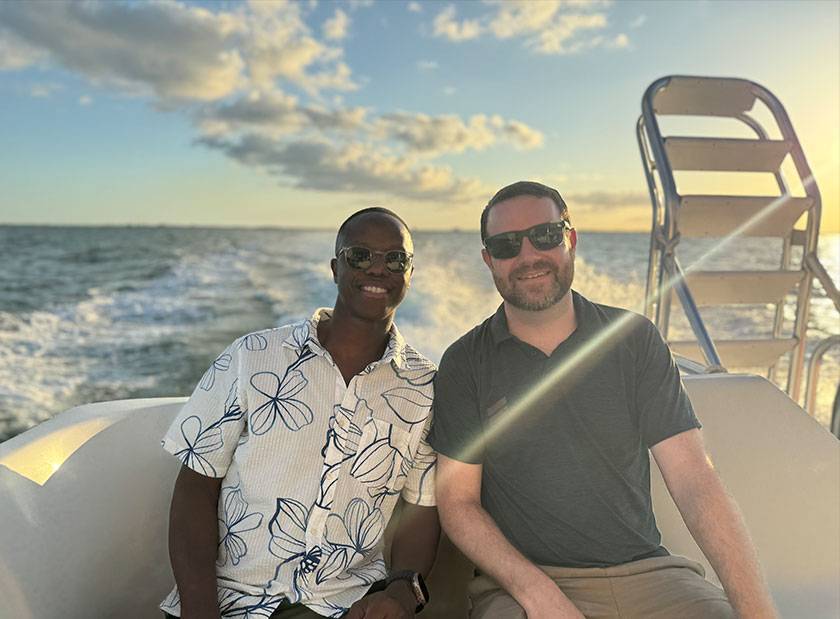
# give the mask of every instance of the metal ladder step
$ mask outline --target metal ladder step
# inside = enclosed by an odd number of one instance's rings
[[[686,275],[687,282],[696,304],[702,306],[737,304],[760,304],[777,303],[801,281],[805,275],[805,271],[701,271],[691,272]]]
[[[784,140],[769,140],[721,138],[667,137],[664,141],[667,156],[673,170],[752,172],[777,172],[782,162],[791,149],[791,142]]]
[[[735,117],[753,108],[756,99],[752,83],[743,80],[724,78],[712,78],[675,76],[670,79],[665,87],[658,91],[652,101],[655,114],[668,115],[728,116]]]
[[[765,236],[784,237],[788,235],[796,222],[804,212],[813,206],[814,201],[811,197],[766,196],[683,195],[680,199],[680,203],[677,213],[677,225],[682,236],[689,237],[724,236],[738,229],[744,236]]]
[[[782,356],[794,348],[798,340],[795,338],[785,339],[729,340],[716,340],[715,345],[723,363],[728,369],[737,368],[768,368],[776,362]],[[699,347],[695,341],[672,341],[668,343],[673,352],[701,363],[706,363]]]

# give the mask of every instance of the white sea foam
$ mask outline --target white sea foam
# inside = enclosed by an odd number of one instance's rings
[[[274,326],[309,315],[315,306],[332,305],[336,291],[329,268],[334,235],[326,232],[266,231],[168,232],[166,252],[160,242],[148,246],[149,263],[139,268],[134,258],[115,266],[89,262],[78,267],[64,262],[54,271],[70,278],[76,268],[114,271],[113,278],[99,276],[95,284],[74,293],[71,285],[62,290],[71,297],[55,297],[33,309],[0,312],[0,416],[14,416],[13,429],[28,426],[73,405],[100,398],[188,394],[208,362],[235,337],[250,330]],[[479,253],[476,235],[419,233],[416,237],[416,269],[412,287],[398,314],[398,323],[409,342],[435,361],[454,340],[495,311],[500,299]],[[642,235],[587,235],[577,256],[574,287],[593,301],[641,312],[647,242]],[[762,305],[733,315],[705,313],[714,336],[743,337],[760,329],[768,330],[773,310]],[[836,310],[817,285],[812,308],[809,349],[822,337],[840,332]],[[825,424],[840,372],[840,350],[831,350],[823,366],[818,417]],[[840,275],[840,248],[835,240],[820,254],[830,273]],[[143,257],[152,232],[139,230],[134,253]],[[672,335],[691,335],[676,305]],[[790,329],[793,317],[787,310],[785,328]],[[61,252],[55,251],[52,260],[59,265]],[[155,251],[169,257],[157,261]],[[24,289],[14,281],[10,290]]]

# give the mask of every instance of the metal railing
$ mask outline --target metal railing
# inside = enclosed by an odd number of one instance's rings
[[[759,100],[770,112],[783,140],[791,144],[788,152],[806,195],[812,202],[807,211],[807,224],[805,230],[791,229],[783,238],[781,269],[790,270],[792,246],[801,245],[803,277],[796,292],[796,308],[793,329],[794,345],[790,352],[786,391],[792,399],[799,402],[805,361],[807,325],[814,278],[819,281],[836,308],[840,311],[840,293],[816,255],[821,212],[821,196],[789,117],[780,101],[764,87],[746,80],[669,76],[653,81],[642,97],[642,113],[636,124],[636,135],[652,207],[652,224],[644,307],[643,312],[655,322],[664,337],[668,338],[672,291],[676,293],[709,371],[725,371],[718,352],[698,309],[683,270],[675,256],[680,237],[676,216],[681,203],[670,161],[667,155],[654,98],[674,80],[694,81],[693,88],[707,80],[710,87],[721,88],[710,100],[713,109],[703,110],[701,101],[693,100],[681,111],[676,111],[674,102],[664,114],[706,115],[732,119],[743,123],[761,140],[768,140],[768,134],[759,122],[748,113]],[[835,340],[830,338],[831,343],[820,343],[808,363],[806,409],[811,413],[822,356]],[[777,303],[773,325],[773,338],[779,338],[782,331],[785,297]],[[774,173],[781,200],[792,195],[779,167]],[[740,101],[724,101],[726,88],[737,90]],[[743,233],[756,222],[749,222],[733,233]],[[775,378],[776,362],[768,368],[768,377]]]

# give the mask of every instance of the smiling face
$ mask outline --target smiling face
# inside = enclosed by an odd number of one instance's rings
[[[400,221],[384,213],[374,212],[360,215],[347,224],[339,239],[340,248],[355,247],[364,247],[374,252],[375,258],[367,269],[353,269],[343,254],[331,261],[333,276],[338,288],[338,297],[335,310],[345,312],[352,317],[368,321],[391,320],[397,307],[404,298],[410,283],[413,267],[404,273],[396,273],[388,270],[385,265],[384,252],[400,249],[413,254],[413,245],[409,232]]]
[[[492,258],[484,248],[481,255],[492,274],[497,290],[506,302],[516,308],[528,311],[540,311],[555,305],[569,293],[574,276],[574,246],[577,239],[572,229],[566,236],[565,242],[558,247],[545,251],[536,250],[528,237],[522,239],[522,246],[518,255],[508,259]],[[527,195],[520,195],[495,204],[489,212],[487,222],[487,235],[491,236],[505,232],[525,230],[535,225],[561,220],[560,209],[550,198]]]

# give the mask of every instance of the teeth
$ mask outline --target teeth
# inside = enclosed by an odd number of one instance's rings
[[[542,271],[544,272],[535,273],[521,276],[520,279],[531,279],[535,278],[540,277],[547,274],[548,272],[546,271]]]
[[[387,292],[387,290],[383,288],[374,286],[362,286],[362,290],[368,292],[380,294],[383,294]]]

